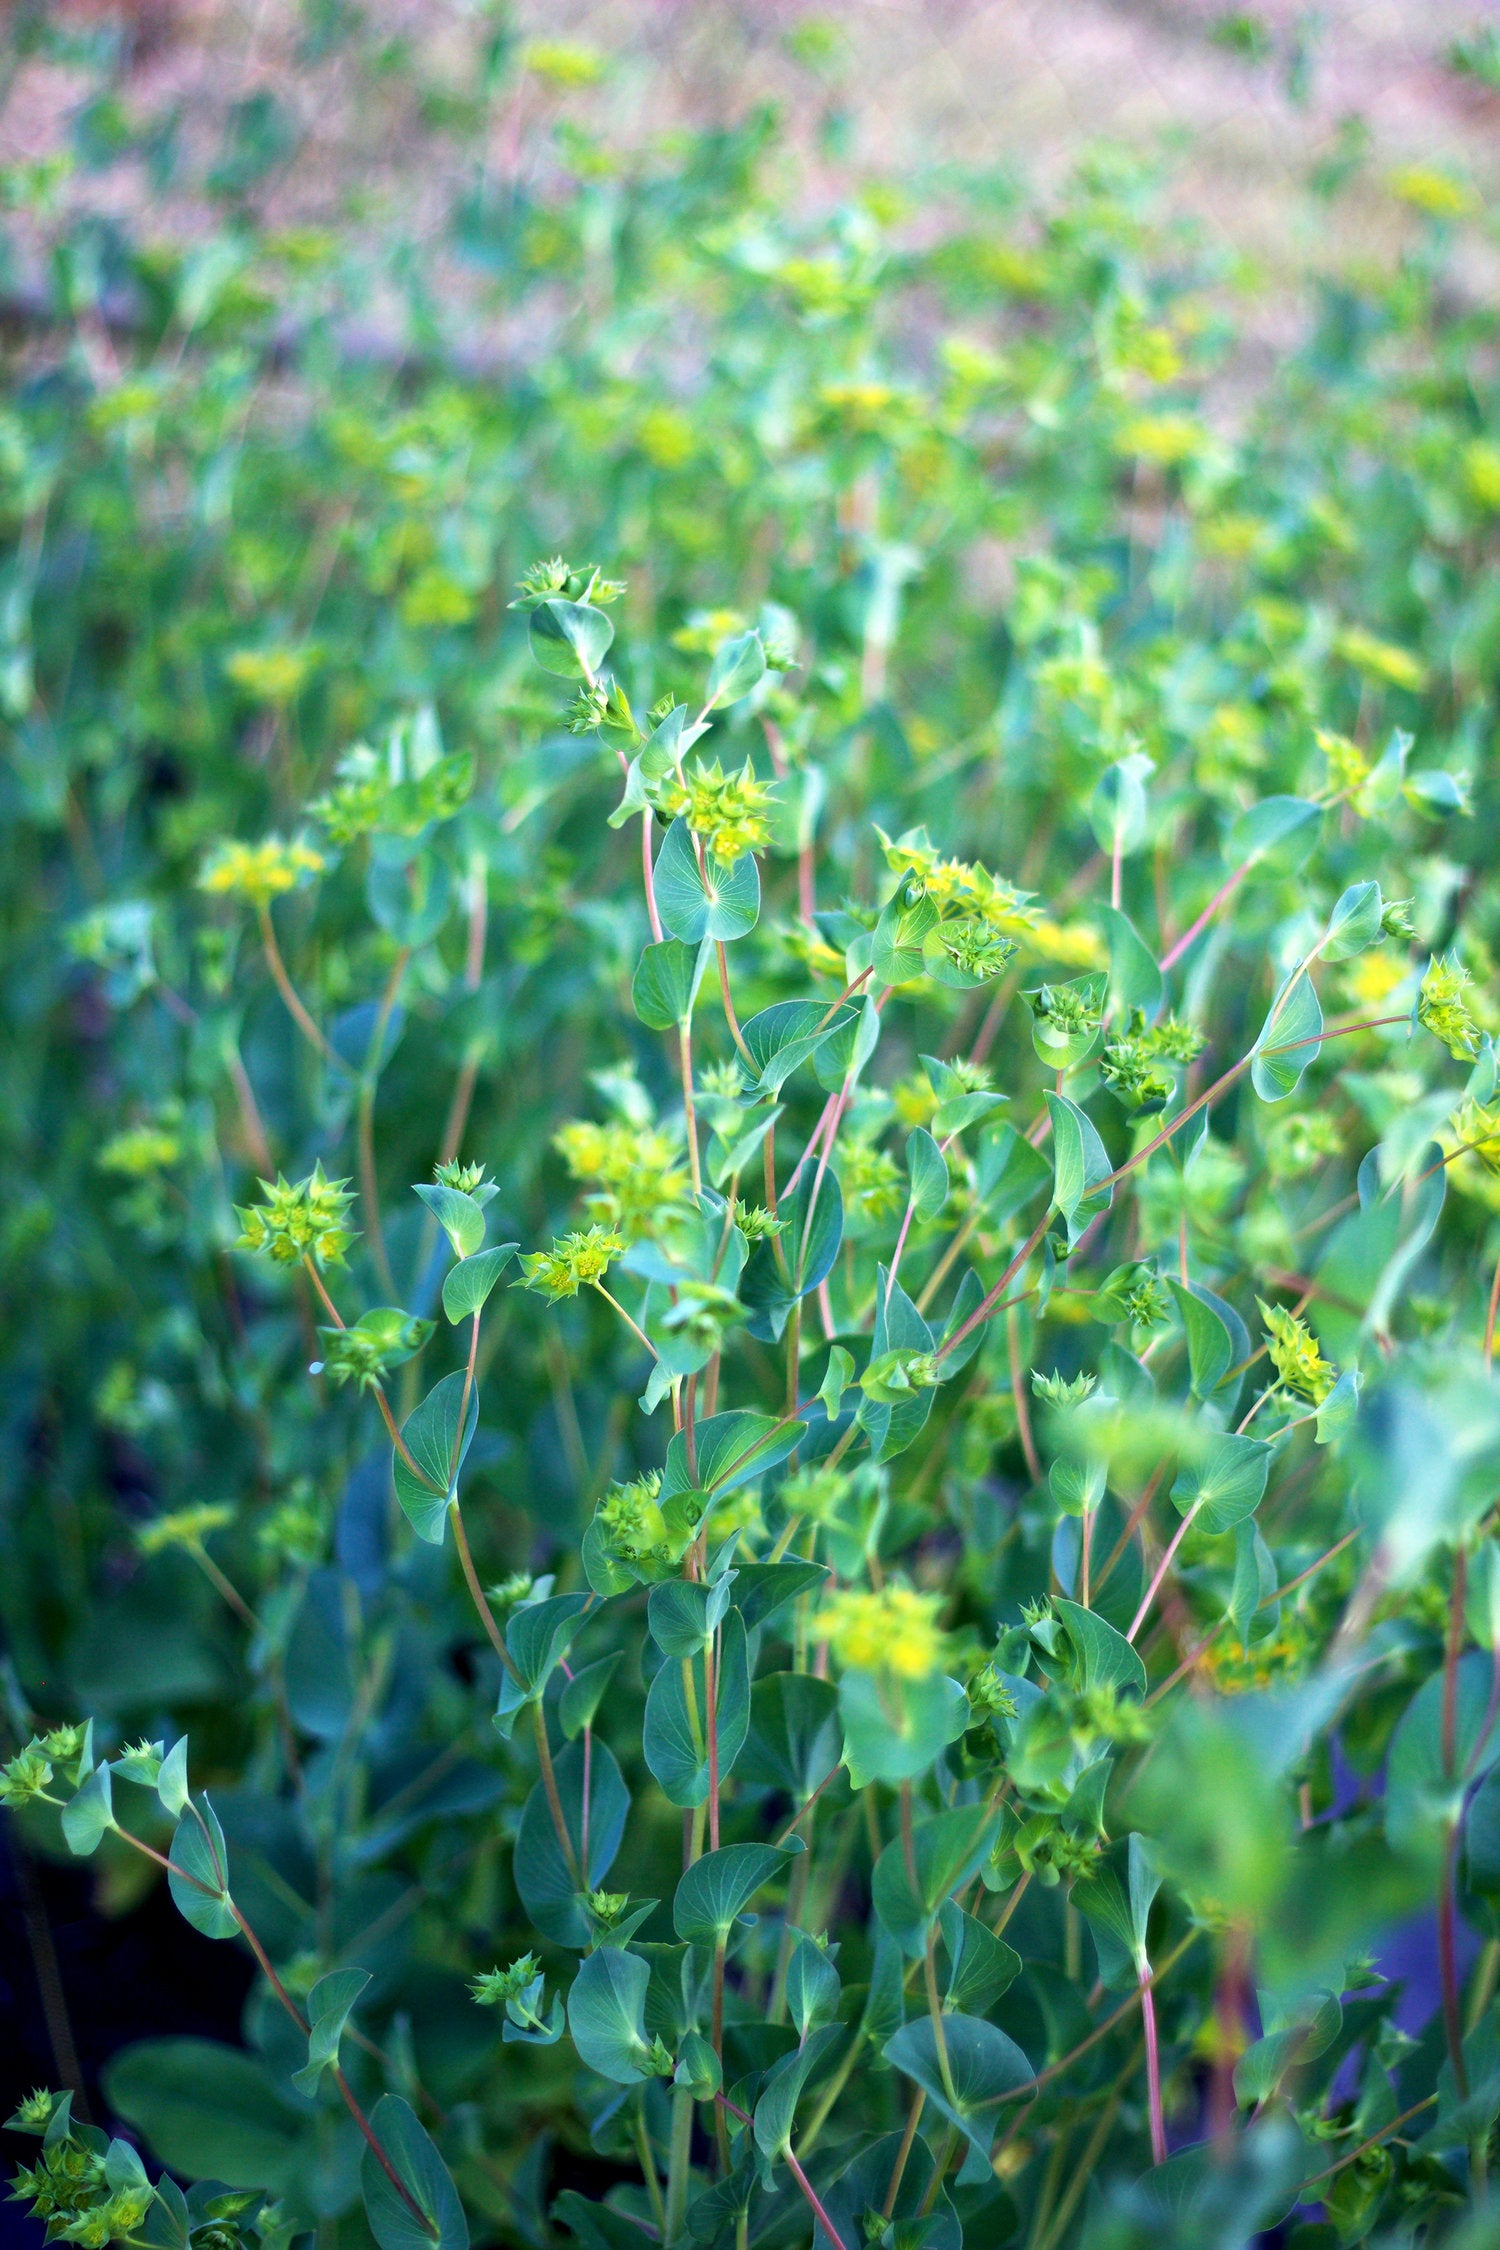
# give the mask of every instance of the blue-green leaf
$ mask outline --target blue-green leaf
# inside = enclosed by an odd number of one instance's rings
[[[983,2016],[1020,1973],[1022,1963],[1019,1954],[974,1916],[964,1911],[951,1897],[940,1905],[939,1923],[948,1958],[948,1979],[944,1999],[948,2010]]]
[[[495,1724],[503,1736],[510,1737],[518,1711],[541,1696],[554,1670],[565,1654],[595,1598],[591,1593],[580,1592],[553,1596],[523,1605],[513,1615],[505,1639],[512,1663],[502,1674]]]
[[[538,1781],[527,1798],[517,1833],[512,1874],[523,1910],[539,1932],[556,1943],[580,1950],[590,1943],[591,1933],[557,1839],[543,1783]],[[554,1773],[566,1829],[587,1890],[601,1886],[618,1852],[631,1800],[618,1764],[608,1746],[596,1739],[590,1744],[587,1863],[583,1863],[583,1781],[585,1764],[582,1744],[571,1742],[554,1758]]]
[[[1357,955],[1379,939],[1382,933],[1383,902],[1379,882],[1368,880],[1350,886],[1342,893],[1333,910],[1320,949],[1323,959],[1337,961]]]
[[[570,1741],[576,1738],[586,1726],[591,1726],[604,1695],[620,1662],[623,1651],[617,1650],[602,1658],[575,1669],[559,1699],[558,1716],[565,1735]]]
[[[705,946],[688,944],[675,937],[645,947],[632,980],[632,1002],[638,1019],[650,1029],[666,1032],[687,1021],[691,1014],[707,957]]]
[[[723,642],[714,655],[705,692],[704,709],[726,707],[749,693],[766,673],[766,654],[759,631],[752,628]]]
[[[658,912],[664,929],[673,937],[694,948],[706,938],[725,943],[745,936],[755,926],[760,907],[760,879],[754,854],[746,852],[728,868],[706,855],[705,871],[699,868],[693,839],[685,821],[679,818],[668,829],[655,865],[654,881]]]
[[[482,1308],[509,1260],[520,1246],[515,1243],[506,1243],[462,1258],[445,1276],[442,1291],[443,1309],[450,1322],[456,1325]]]
[[[1148,1677],[1143,1661],[1125,1637],[1096,1612],[1058,1595],[1053,1600],[1053,1611],[1066,1628],[1077,1655],[1080,1686],[1085,1692],[1100,1688],[1117,1690],[1131,1688],[1144,1696]]]
[[[806,1425],[752,1410],[736,1410],[710,1417],[697,1425],[695,1436],[695,1474],[689,1469],[685,1434],[677,1432],[669,1444],[661,1491],[664,1499],[679,1491],[698,1489],[725,1495],[747,1482],[754,1481],[792,1452],[806,1434]]]
[[[1154,1018],[1161,1007],[1165,986],[1160,966],[1128,916],[1114,907],[1101,907],[1098,911],[1103,922],[1110,950],[1109,988],[1112,999],[1121,1009],[1140,1008],[1149,1020]]]
[[[968,1881],[989,1854],[999,1830],[1000,1816],[982,1804],[948,1810],[915,1825],[911,1837],[912,1871],[908,1871],[906,1839],[897,1836],[879,1855],[872,1880],[872,1900],[879,1920],[911,1960],[923,1957],[929,1930],[941,1904]]]
[[[939,911],[914,871],[908,871],[880,916],[873,937],[872,959],[874,984],[898,986],[915,981],[925,973],[924,940],[940,919]]]
[[[1154,760],[1137,750],[1109,766],[1099,780],[1090,799],[1089,815],[1100,850],[1123,857],[1133,854],[1145,840],[1148,808],[1144,782],[1155,769]]]
[[[1095,1126],[1082,1109],[1066,1097],[1049,1089],[1045,1096],[1052,1123],[1054,1154],[1054,1204],[1064,1218],[1070,1242],[1076,1242],[1093,1218],[1110,1207],[1114,1191],[1109,1182],[1113,1168]]]
[[[309,2023],[307,2064],[292,2075],[292,2084],[305,2094],[314,2094],[326,2069],[337,2066],[340,2042],[352,2009],[371,1980],[369,1972],[356,1967],[329,1971],[314,1984],[306,2000]]]
[[[682,1875],[673,1899],[673,1921],[679,1939],[712,1946],[725,1937],[758,1890],[783,1872],[801,1849],[800,1843],[792,1848],[756,1843],[739,1843],[700,1856]]]
[[[1177,1303],[1187,1343],[1192,1386],[1199,1398],[1208,1398],[1217,1387],[1231,1364],[1232,1350],[1229,1329],[1215,1309],[1193,1290],[1168,1276],[1170,1287]]]
[[[972,2154],[959,2178],[962,2185],[966,2175],[990,2181],[989,2158],[999,2117],[999,2098],[1029,2083],[1034,2074],[1025,2054],[1002,2030],[982,2019],[956,2014],[945,2017],[943,2027],[948,2066],[947,2083],[939,2061],[934,2026],[926,2014],[905,2025],[884,2045],[884,2057],[925,2091],[930,2101],[968,2140]]]
[[[752,1689],[750,1730],[740,1766],[741,1778],[751,1785],[783,1789],[800,1805],[840,1762],[838,1694],[832,1683],[809,1674],[776,1671],[756,1680]]]
[[[1321,1007],[1306,968],[1293,971],[1279,991],[1256,1044],[1250,1077],[1256,1093],[1267,1102],[1279,1101],[1294,1091],[1311,1062],[1317,1057],[1324,1020]]]
[[[456,1258],[465,1259],[478,1251],[484,1242],[486,1223],[482,1206],[471,1195],[441,1183],[417,1184],[414,1191],[438,1220],[448,1237]]]
[[[76,1856],[90,1856],[98,1847],[103,1837],[115,1824],[112,1806],[111,1770],[107,1764],[97,1766],[63,1809],[60,1824],[70,1851]]]
[[[1292,873],[1306,860],[1316,842],[1321,808],[1311,801],[1278,794],[1247,808],[1231,824],[1224,855],[1232,867],[1269,860],[1278,873]]]
[[[776,1095],[790,1075],[841,1030],[858,1020],[855,1007],[831,1008],[816,1000],[789,1000],[776,1003],[746,1021],[741,1028],[742,1037],[754,1063],[757,1075],[751,1081],[754,1092]]]
[[[892,1782],[913,1779],[930,1765],[969,1722],[969,1701],[959,1682],[941,1673],[922,1680],[882,1683],[866,1672],[846,1669],[839,1686],[839,1710],[844,1732],[844,1760],[854,1786],[861,1787],[872,1778]]]
[[[190,1807],[178,1822],[169,1853],[172,1866],[168,1873],[168,1886],[176,1907],[190,1925],[210,1938],[226,1939],[237,1935],[240,1926],[230,1906],[228,1884],[228,1852],[218,1819],[206,1795],[197,1800],[197,1813]]]
[[[529,633],[531,653],[543,670],[562,678],[594,677],[614,638],[614,626],[605,613],[589,603],[576,603],[552,597],[537,604],[531,611]]]
[[[906,1148],[906,1161],[910,1185],[910,1199],[915,1217],[923,1221],[938,1217],[946,1203],[949,1190],[949,1177],[947,1163],[933,1136],[923,1128],[917,1126],[909,1136]]]
[[[1265,1491],[1271,1450],[1265,1442],[1237,1433],[1222,1433],[1207,1439],[1198,1453],[1184,1461],[1171,1489],[1171,1498],[1181,1514],[1195,1513],[1202,1528],[1213,1533],[1227,1531],[1253,1513]]]
[[[567,1999],[568,2028],[584,2065],[620,2085],[639,2084],[654,2074],[649,2067],[650,2045],[645,2036],[644,2009],[651,1969],[643,1958],[614,1946],[597,1949],[583,1960]]]
[[[448,1504],[456,1492],[458,1471],[472,1441],[478,1414],[478,1384],[468,1382],[465,1374],[457,1371],[443,1378],[413,1412],[401,1429],[405,1446],[427,1482],[414,1475],[399,1452],[394,1455],[393,1474],[397,1498],[415,1533],[429,1544],[440,1545],[443,1541]],[[458,1415],[468,1390],[461,1435]]]
[[[463,2208],[448,2169],[409,2104],[399,2095],[386,2093],[370,2115],[371,2128],[387,2160],[407,2191],[403,2197],[369,2147],[361,2159],[360,2182],[366,2217],[380,2250],[467,2250],[469,2235]]]
[[[642,1745],[648,1766],[671,1802],[687,1808],[703,1803],[708,1793],[710,1773],[706,1722],[707,1706],[704,1659],[701,1651],[695,1658],[665,1658],[647,1693]],[[731,1609],[720,1627],[716,1709],[717,1766],[721,1781],[735,1764],[748,1732],[750,1705],[749,1665],[744,1623],[738,1612]]]

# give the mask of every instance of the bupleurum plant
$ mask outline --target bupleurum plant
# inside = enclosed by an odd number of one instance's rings
[[[1411,233],[1389,275],[1346,276],[1256,396],[1225,386],[1235,276],[1154,215],[1141,168],[1102,152],[1044,205],[946,174],[918,224],[880,181],[805,219],[778,185],[796,143],[767,116],[622,153],[558,110],[598,74],[588,50],[494,38],[459,89],[381,64],[362,91],[501,140],[542,115],[548,183],[497,182],[488,154],[452,208],[447,276],[536,356],[497,379],[397,225],[379,258],[312,229],[260,228],[242,186],[210,241],[179,254],[76,202],[46,166],[6,166],[0,224],[56,317],[17,351],[0,421],[0,507],[14,552],[0,608],[5,1485],[0,1495],[4,1816],[20,1847],[89,1857],[108,1913],[159,1884],[249,1980],[240,2039],[137,2038],[103,2072],[113,2137],[60,2093],[23,2103],[17,2195],[57,2238],[141,2250],[461,2250],[467,2239],[594,2250],[1139,2250],[1491,2243],[1500,2083],[1500,1477],[1494,543],[1500,507],[1497,327],[1449,256],[1464,194],[1415,168],[1388,185]],[[345,351],[375,298],[412,311],[400,378]],[[120,101],[79,111],[91,167],[143,148]],[[1431,1995],[1391,1931],[1429,1933]]]

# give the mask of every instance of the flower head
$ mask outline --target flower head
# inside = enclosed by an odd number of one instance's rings
[[[1056,1372],[1046,1373],[1033,1371],[1031,1380],[1033,1393],[1054,1406],[1067,1407],[1079,1404],[1089,1396],[1096,1387],[1097,1377],[1086,1373],[1070,1379]]]
[[[13,2115],[7,2122],[8,2129],[34,2134],[43,2134],[62,2097],[47,2090],[38,2088],[21,2102]]]
[[[486,1166],[453,1160],[434,1167],[434,1179],[436,1183],[466,1194],[472,1195],[476,1189],[484,1183]]]
[[[640,1563],[666,1553],[668,1541],[667,1527],[658,1502],[661,1481],[660,1472],[652,1471],[628,1483],[612,1487],[600,1502],[595,1516],[607,1546],[622,1561]]]
[[[31,1743],[0,1767],[0,1803],[15,1807],[23,1806],[44,1794],[53,1776],[53,1767],[40,1742],[34,1737]]]
[[[317,873],[327,864],[322,854],[301,840],[287,842],[273,835],[254,845],[227,838],[214,845],[198,876],[198,887],[211,894],[238,897],[257,907],[266,906],[273,897],[294,889],[304,874]]]
[[[947,858],[933,846],[924,828],[907,832],[894,842],[877,827],[888,867],[899,874],[914,872],[930,900],[942,910],[978,919],[1003,936],[1020,937],[1036,924],[1038,917],[1031,905],[1031,894],[1024,893],[979,864]]]
[[[778,1494],[787,1518],[798,1517],[819,1525],[836,1519],[851,1488],[851,1473],[837,1466],[831,1468],[820,1462],[797,1468],[783,1483]]]
[[[535,1955],[528,1953],[519,1957],[506,1968],[495,1967],[470,1979],[471,1992],[478,2003],[487,2006],[503,2005],[508,2001],[519,1996],[536,1977],[539,1965]]]
[[[1455,1059],[1472,1060],[1478,1053],[1482,1035],[1462,995],[1472,979],[1455,956],[1434,957],[1422,981],[1417,1010],[1419,1022],[1444,1044]]]
[[[835,1594],[814,1621],[814,1632],[827,1639],[837,1660],[847,1668],[891,1675],[904,1681],[928,1678],[942,1666],[948,1643],[937,1621],[941,1597],[890,1583],[876,1591],[844,1589]]]
[[[906,1183],[904,1174],[891,1154],[868,1143],[856,1140],[847,1144],[840,1152],[840,1169],[846,1206],[852,1206],[865,1218],[875,1220],[895,1216],[906,1200]]]
[[[235,1515],[234,1507],[227,1503],[200,1503],[155,1518],[138,1526],[135,1534],[137,1546],[144,1555],[153,1555],[173,1547],[192,1549],[201,1545],[206,1537],[232,1523]]]
[[[760,1205],[751,1206],[737,1201],[734,1208],[734,1223],[750,1243],[773,1238],[783,1232],[787,1222]]]
[[[590,1212],[629,1242],[656,1234],[663,1220],[681,1206],[689,1184],[674,1139],[654,1127],[640,1127],[617,1121],[600,1124],[579,1120],[566,1123],[553,1138],[575,1179],[599,1183],[588,1201]]]
[[[1322,1403],[1337,1381],[1337,1370],[1323,1358],[1319,1345],[1305,1323],[1285,1308],[1272,1307],[1257,1299],[1269,1339],[1269,1354],[1282,1384],[1314,1405]]]
[[[1167,1286],[1156,1273],[1147,1268],[1142,1268],[1125,1292],[1122,1301],[1127,1316],[1134,1326],[1150,1328],[1161,1325],[1170,1317],[1172,1301]]]
[[[762,849],[770,839],[770,814],[773,802],[772,785],[759,781],[748,758],[740,772],[725,774],[717,760],[709,764],[700,759],[683,775],[672,774],[659,786],[658,806],[666,816],[682,817],[713,859],[727,867],[746,853]]]
[[[619,1233],[594,1224],[585,1231],[577,1231],[555,1239],[550,1250],[529,1254],[522,1258],[523,1285],[555,1302],[576,1295],[581,1286],[598,1284],[624,1250],[625,1242]]]
[[[328,1181],[319,1162],[307,1178],[292,1184],[279,1175],[274,1184],[261,1179],[262,1203],[236,1209],[243,1229],[235,1247],[253,1251],[264,1251],[276,1262],[293,1265],[309,1254],[323,1264],[338,1263],[357,1236],[343,1224],[353,1198],[346,1180]]]
[[[486,1597],[492,1608],[504,1611],[526,1602],[531,1598],[535,1582],[530,1572],[517,1572],[486,1590]]]

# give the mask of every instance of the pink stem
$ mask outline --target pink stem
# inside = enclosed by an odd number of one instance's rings
[[[1149,1965],[1140,1972],[1139,1983],[1146,2054],[1150,2129],[1153,2163],[1158,2166],[1166,2162],[1167,2154],[1162,2103],[1158,2033]]]
[[[1194,1507],[1182,1520],[1163,1554],[1127,1634],[1126,1639],[1132,1643],[1145,1619],[1182,1541],[1197,1512]]]
[[[656,902],[652,853],[653,829],[652,812],[649,805],[643,814],[642,831],[642,854],[645,895],[654,942],[663,943],[663,930]]]
[[[1253,859],[1247,861],[1231,875],[1215,894],[1203,911],[1163,957],[1159,965],[1164,974],[1169,971],[1207,925],[1225,902],[1229,899],[1255,863]]]
[[[844,2250],[842,2239],[795,2156],[789,2146],[785,2152],[786,2161],[799,2188],[836,2250]]]

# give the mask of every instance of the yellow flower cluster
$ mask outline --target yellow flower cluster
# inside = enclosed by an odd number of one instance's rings
[[[797,1468],[782,1485],[779,1496],[785,1514],[817,1524],[827,1523],[836,1519],[851,1488],[852,1479],[849,1472],[838,1467],[830,1468],[822,1463]]]
[[[846,1203],[855,1206],[866,1218],[875,1219],[894,1216],[903,1206],[906,1195],[906,1178],[893,1155],[866,1142],[852,1141],[841,1151],[840,1166],[841,1183]]]
[[[1408,650],[1383,640],[1360,627],[1349,627],[1339,634],[1333,644],[1334,652],[1370,680],[1415,692],[1424,686],[1427,676],[1426,665]]]
[[[668,776],[657,791],[657,806],[667,817],[683,817],[710,855],[722,865],[730,865],[746,853],[763,848],[770,838],[771,786],[758,780],[748,759],[738,773],[725,774],[716,759],[711,765],[697,760],[689,772]]]
[[[1317,1341],[1303,1321],[1284,1308],[1269,1306],[1257,1299],[1268,1335],[1270,1358],[1283,1385],[1314,1405],[1321,1404],[1337,1381],[1337,1370],[1324,1359]]]
[[[955,910],[985,923],[1001,935],[1018,937],[1034,929],[1039,919],[1030,902],[1030,894],[1025,894],[981,865],[944,857],[931,843],[924,829],[911,830],[894,842],[877,827],[888,867],[898,873],[914,870],[933,903],[946,912]]]
[[[177,1162],[181,1154],[180,1136],[160,1125],[140,1124],[114,1134],[99,1150],[94,1162],[100,1171],[126,1178],[142,1179]]]
[[[890,1583],[876,1592],[847,1589],[836,1592],[814,1622],[814,1632],[827,1639],[838,1662],[851,1669],[888,1673],[901,1680],[926,1679],[939,1669],[947,1652],[947,1638],[936,1621],[941,1597]]]
[[[346,1181],[328,1181],[319,1162],[311,1175],[293,1184],[279,1176],[275,1183],[260,1181],[264,1202],[250,1207],[235,1207],[243,1230],[234,1247],[251,1251],[265,1251],[278,1263],[293,1264],[310,1254],[323,1263],[339,1263],[356,1235],[344,1223],[353,1199]]]
[[[551,1250],[529,1254],[521,1259],[525,1286],[545,1295],[553,1302],[576,1295],[581,1286],[599,1284],[625,1246],[619,1234],[596,1225],[554,1240]]]
[[[587,1198],[590,1214],[611,1226],[628,1243],[655,1235],[663,1221],[681,1207],[688,1181],[672,1139],[655,1128],[639,1128],[616,1122],[602,1124],[572,1120],[561,1128],[553,1139],[575,1180],[598,1183],[598,1190]]]
[[[1434,958],[1422,980],[1418,1004],[1418,1017],[1421,1024],[1445,1045],[1456,1060],[1471,1060],[1479,1053],[1481,1033],[1463,996],[1472,979],[1455,955],[1444,958]]]
[[[226,838],[214,846],[198,876],[199,887],[210,894],[239,897],[260,908],[276,896],[293,889],[304,874],[319,872],[326,864],[323,854],[300,840],[287,842],[273,835],[254,845]]]
[[[172,1547],[192,1549],[200,1546],[206,1537],[234,1521],[234,1508],[227,1504],[203,1503],[160,1516],[139,1526],[136,1532],[136,1543],[143,1554],[152,1555]]]

